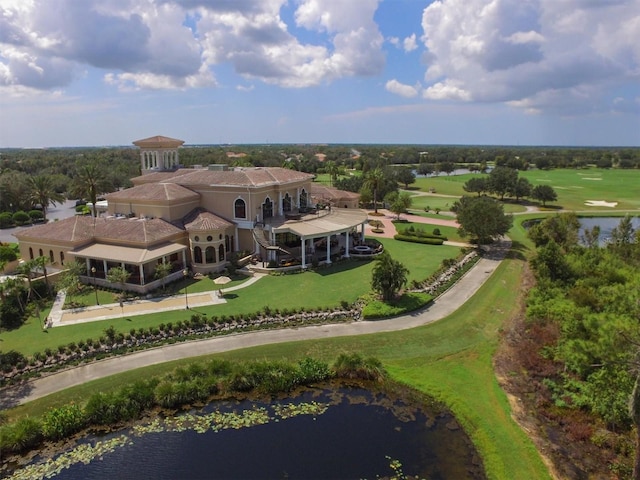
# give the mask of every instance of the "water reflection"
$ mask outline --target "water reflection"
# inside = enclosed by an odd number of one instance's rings
[[[189,412],[200,418],[212,415],[219,419],[234,412],[239,417],[268,418],[268,423],[248,421],[255,426],[244,428],[235,423],[233,428],[202,429],[200,434],[192,427],[196,422],[183,416],[169,418],[163,430],[136,436],[133,430],[114,433],[112,437],[127,435],[131,442],[88,464],[75,464],[59,473],[55,478],[66,479],[102,479],[107,478],[130,479],[150,478],[159,479],[201,478],[272,479],[282,478],[295,479],[372,479],[391,476],[390,459],[399,460],[405,475],[433,479],[474,479],[485,478],[477,456],[468,438],[451,415],[407,403],[403,400],[360,389],[308,390],[293,398],[270,403],[250,401],[217,403],[196,412]],[[166,425],[181,425],[180,431],[171,431]],[[281,411],[300,411],[304,413],[290,416]],[[84,443],[93,442],[98,438],[84,439]]]

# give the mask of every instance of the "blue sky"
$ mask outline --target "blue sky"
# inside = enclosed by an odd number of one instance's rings
[[[0,147],[127,145],[138,139],[158,134],[183,139],[188,144],[221,143],[378,143],[640,146],[640,0],[67,0],[0,0]]]

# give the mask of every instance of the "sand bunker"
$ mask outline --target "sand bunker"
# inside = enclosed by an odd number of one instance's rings
[[[610,207],[612,208],[617,206],[618,202],[597,201],[595,200],[588,200],[584,202],[586,206],[605,207]]]

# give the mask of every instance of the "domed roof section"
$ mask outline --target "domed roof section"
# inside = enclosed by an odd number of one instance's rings
[[[174,139],[169,137],[161,136],[155,136],[139,140],[133,142],[133,144],[141,148],[176,148],[184,144],[184,140]]]

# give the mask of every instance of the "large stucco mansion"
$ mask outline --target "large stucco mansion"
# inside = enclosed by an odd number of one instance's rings
[[[106,286],[106,274],[112,267],[123,267],[131,274],[125,289],[145,293],[160,286],[155,274],[157,264],[170,263],[173,271],[164,281],[176,280],[186,271],[205,274],[224,270],[232,254],[247,252],[275,265],[294,259],[303,269],[313,261],[330,262],[338,256],[348,257],[352,245],[363,240],[367,214],[358,208],[359,195],[313,184],[313,175],[279,167],[232,168],[217,164],[206,167],[180,168],[179,149],[184,141],[161,136],[157,136],[133,142],[139,148],[142,175],[132,179],[133,187],[105,195],[107,205],[98,217],[81,215],[24,229],[17,233],[22,259],[32,259],[39,256],[48,256],[53,267],[62,269],[68,261],[78,260],[86,265],[87,279]]]

